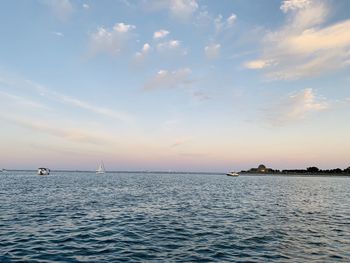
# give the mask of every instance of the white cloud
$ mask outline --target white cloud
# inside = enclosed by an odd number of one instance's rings
[[[252,61],[249,61],[244,64],[245,67],[249,69],[262,69],[267,67],[273,64],[273,61],[271,60],[256,60]]]
[[[291,80],[318,75],[346,67],[350,64],[350,20],[345,20],[337,23],[324,25],[327,21],[328,14],[331,8],[323,2],[315,1],[286,1],[282,4],[281,9],[287,12],[287,22],[280,30],[267,33],[263,40],[262,55],[254,61],[274,61],[273,65],[269,64],[266,68],[265,75],[270,79],[278,79]],[[250,67],[248,63],[248,68],[261,68],[259,67]]]
[[[182,50],[181,46],[181,42],[178,40],[171,40],[163,42],[157,44],[157,50],[160,52],[169,52],[180,51]]]
[[[234,14],[231,14],[227,19],[227,25],[229,26],[233,26],[233,25],[235,22],[237,18],[238,17]]]
[[[36,99],[35,101],[30,99],[5,92],[0,91],[0,95],[1,96],[7,99],[3,101],[11,100],[15,104],[33,108],[44,109],[51,109],[51,107],[46,106],[53,100],[68,105],[89,111],[91,113],[99,114],[100,115],[127,123],[131,123],[133,118],[129,113],[122,111],[118,111],[112,108],[104,107],[76,98],[68,96],[50,89],[45,86],[30,80],[27,80],[15,75],[11,76],[1,75],[0,73],[0,83],[4,84],[9,88],[14,90],[18,89],[22,89],[27,92],[32,91],[36,92],[30,96],[33,97],[34,95]]]
[[[124,48],[125,44],[131,36],[131,31],[136,28],[134,25],[130,25],[122,23],[118,23],[111,29],[107,29],[103,27],[98,28],[97,31],[90,35],[90,47],[92,54],[105,53],[117,54]]]
[[[204,9],[199,11],[196,17],[195,25],[203,27],[207,27],[208,26],[212,23],[213,19],[212,17],[206,9],[204,7]]]
[[[53,34],[59,37],[63,37],[65,35],[61,32],[52,32]]]
[[[151,46],[147,43],[146,42],[143,46],[142,51],[144,53],[149,53],[150,49],[151,51]]]
[[[122,23],[118,23],[112,28],[116,31],[121,33],[125,33],[131,31],[131,30],[137,28],[133,25],[130,25]]]
[[[85,3],[81,6],[85,9],[89,9],[91,7],[87,4]]]
[[[196,12],[199,7],[199,6],[196,0],[143,0],[143,4],[146,9],[153,10],[168,10],[171,16],[181,20],[186,20],[190,19],[195,12]]]
[[[212,44],[210,45],[205,47],[204,50],[207,57],[208,58],[213,59],[219,57],[220,53],[220,51],[221,45],[219,44]]]
[[[71,4],[70,0],[47,0],[43,3],[45,3],[50,7],[53,12],[59,19],[64,20],[68,19],[70,17],[74,10],[72,3]]]
[[[307,88],[296,93],[290,95],[284,99],[278,104],[268,110],[268,117],[272,124],[277,125],[283,125],[300,120],[304,119],[310,115],[321,111],[326,110],[330,107],[329,103],[324,99],[316,96],[312,89]]]
[[[311,0],[287,0],[283,1],[280,7],[281,10],[285,13],[286,13],[289,11],[293,11],[295,10],[304,8],[311,4]]]
[[[107,117],[116,119],[125,122],[131,122],[131,117],[126,113],[120,112],[104,107],[97,106],[88,102],[59,93],[51,90],[41,85],[28,80],[27,79],[26,83],[32,86],[40,95],[72,106],[87,110],[96,114],[99,114]]]
[[[97,106],[87,102],[78,99],[55,93],[57,99],[64,103],[87,110],[88,110],[97,114],[103,115],[107,117],[117,119],[121,121],[127,122],[131,119],[130,118],[127,114],[114,111],[114,110],[108,108]]]
[[[24,97],[19,96],[12,94],[6,92],[0,91],[0,98],[3,98],[3,100],[2,104],[5,104],[7,102],[12,105],[14,104],[23,106],[36,109],[39,109],[44,110],[42,109],[48,110],[49,108],[43,104]]]
[[[237,17],[236,15],[232,13],[228,18],[224,20],[222,15],[220,13],[214,20],[214,25],[217,33],[223,30],[231,28],[234,24],[237,19]]]
[[[151,52],[152,48],[150,45],[151,44],[145,43],[142,48],[140,52],[138,52],[135,54],[135,58],[137,62],[142,62],[149,53]]]
[[[41,121],[11,115],[8,114],[6,115],[0,113],[0,118],[4,120],[15,124],[22,127],[38,132],[46,134],[71,141],[79,143],[99,144],[110,144],[111,142],[110,138],[107,140],[107,134],[88,131],[80,128],[67,126],[67,124],[63,125],[62,124],[58,125],[54,123],[44,120],[39,120]]]
[[[199,7],[197,2],[195,1],[197,0],[172,0],[170,1],[170,5],[169,7],[172,14],[176,16],[181,18],[188,19],[198,8]]]
[[[147,90],[151,90],[159,88],[176,88],[185,86],[193,82],[189,78],[192,72],[189,68],[182,68],[184,69],[174,70],[176,71],[159,70],[155,76],[149,81],[146,83],[144,89]]]
[[[223,18],[221,14],[220,14],[214,19],[214,23],[216,31],[221,31],[221,30],[223,26],[222,18],[223,20]]]
[[[166,30],[162,29],[161,30],[154,32],[153,37],[155,39],[160,39],[166,37],[170,32]]]

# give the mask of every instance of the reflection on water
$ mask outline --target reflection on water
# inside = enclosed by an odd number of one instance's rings
[[[196,174],[108,173],[102,176],[98,176],[92,173],[72,173],[56,172],[49,176],[36,176],[34,172],[9,172],[0,176],[0,262],[24,261],[29,262],[81,262],[136,261],[197,261],[304,262],[350,262],[350,178],[261,177],[255,176],[242,176],[235,178],[219,175]]]

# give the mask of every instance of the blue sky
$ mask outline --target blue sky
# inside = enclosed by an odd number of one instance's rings
[[[315,0],[251,1],[147,0],[74,1],[70,0],[30,0],[24,1],[2,1],[0,11],[0,166],[11,168],[35,168],[39,166],[48,166],[54,169],[93,169],[102,158],[109,169],[126,170],[156,170],[221,171],[246,169],[262,163],[275,168],[300,168],[311,165],[324,168],[349,166],[350,146],[350,125],[348,121],[350,110],[350,12],[350,1]]]

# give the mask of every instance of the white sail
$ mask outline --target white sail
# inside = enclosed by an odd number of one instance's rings
[[[105,168],[103,163],[102,160],[98,167],[96,171],[97,174],[101,174],[105,173]]]

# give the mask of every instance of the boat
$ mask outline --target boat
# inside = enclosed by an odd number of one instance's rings
[[[234,172],[230,172],[225,175],[229,176],[238,177],[239,175],[239,173]]]
[[[104,174],[105,173],[105,169],[103,161],[102,160],[98,167],[96,171],[96,174]]]
[[[37,174],[40,175],[49,175],[50,173],[50,169],[46,168],[38,168]]]

